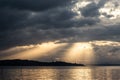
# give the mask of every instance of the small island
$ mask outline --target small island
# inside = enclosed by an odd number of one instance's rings
[[[30,60],[22,60],[17,59],[13,60],[0,60],[0,66],[84,66],[84,64],[81,64],[71,63],[59,61],[51,62],[42,62]]]

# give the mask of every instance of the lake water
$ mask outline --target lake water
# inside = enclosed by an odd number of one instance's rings
[[[120,80],[120,67],[70,67],[64,66],[62,67],[4,67],[0,67],[0,80]]]

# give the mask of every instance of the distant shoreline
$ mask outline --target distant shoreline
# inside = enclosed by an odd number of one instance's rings
[[[51,62],[42,62],[29,60],[0,60],[0,66],[84,66],[86,65],[82,64],[71,63],[59,61]]]
[[[97,66],[120,66],[120,64],[106,64],[108,63],[104,64],[89,64],[83,65],[85,64],[71,63],[59,61],[51,62],[42,62],[30,60],[23,60],[15,59],[13,60],[0,60],[0,67],[3,66],[90,66],[88,67]]]

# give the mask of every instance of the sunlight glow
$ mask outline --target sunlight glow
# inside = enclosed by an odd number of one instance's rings
[[[76,3],[72,10],[73,12],[77,12],[79,15],[80,10],[79,12],[79,8],[85,7],[87,5],[91,3],[92,2],[86,1],[81,1],[83,2],[80,1]]]
[[[58,48],[63,46],[67,44],[56,44],[53,42],[49,42],[47,43],[39,44],[36,46],[35,44],[35,48],[32,48],[32,49],[21,52],[17,53],[14,55],[8,56],[10,57],[5,57],[5,59],[32,59],[37,57],[41,58],[40,57],[47,55],[51,55],[48,53],[53,52]]]
[[[75,43],[72,47],[65,52],[66,55],[64,56],[63,60],[70,62],[74,62],[79,63],[77,62],[85,63],[89,63],[93,62],[94,57],[93,54],[94,53],[92,45],[88,43]]]
[[[18,46],[5,50],[1,51],[1,53],[6,53],[15,52],[23,50],[30,49],[36,47],[34,45],[30,45],[28,46]]]
[[[104,41],[100,40],[102,41],[93,41],[85,42],[69,43],[63,43],[49,42],[35,45],[21,46],[14,47],[4,51],[0,52],[0,58],[1,60],[6,59],[26,59],[31,60],[48,61],[62,61],[75,63],[88,64],[92,64],[96,63],[96,59],[101,55],[110,60],[115,60],[120,58],[119,53],[120,42],[112,41]]]

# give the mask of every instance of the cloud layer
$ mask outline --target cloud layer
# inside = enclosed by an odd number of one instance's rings
[[[60,42],[75,42],[82,41],[103,40],[107,40],[120,41],[120,23],[119,19],[120,19],[119,15],[116,13],[118,15],[115,15],[115,12],[119,12],[119,10],[120,4],[112,0],[99,0],[97,1],[91,0],[46,0],[48,1],[42,0],[0,0],[0,49],[10,48],[10,47],[23,45],[36,44],[44,42],[52,41],[56,41],[57,40]],[[112,8],[111,12],[104,10],[104,8],[108,10]],[[112,4],[115,6],[110,6],[107,4]],[[83,5],[86,4],[85,6]]]

